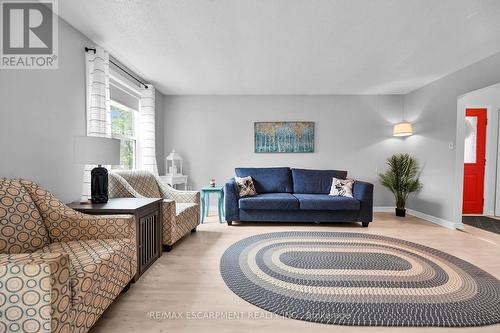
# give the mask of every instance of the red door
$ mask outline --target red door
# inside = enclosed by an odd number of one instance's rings
[[[486,132],[487,118],[487,110],[484,108],[466,109],[466,125],[465,138],[464,161],[464,182],[463,205],[463,214],[483,214],[484,196],[484,183],[485,161]]]

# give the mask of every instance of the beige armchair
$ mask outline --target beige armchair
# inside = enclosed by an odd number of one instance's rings
[[[128,288],[130,282],[137,270],[135,222],[133,216],[126,215],[114,216],[90,216],[75,211],[66,206],[50,193],[33,182],[0,178],[0,332],[87,332],[124,288]]]
[[[109,174],[109,198],[124,197],[139,197],[160,198],[164,199],[162,212],[163,224],[163,234],[162,240],[164,251],[170,251],[174,243],[191,232],[194,232],[199,224],[200,218],[200,193],[196,191],[183,191],[177,190],[166,184],[163,184],[159,178],[147,171],[114,171]]]

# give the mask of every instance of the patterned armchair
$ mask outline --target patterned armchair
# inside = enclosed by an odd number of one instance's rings
[[[0,332],[87,332],[122,290],[127,287],[137,270],[135,237],[135,222],[133,217],[126,215],[101,217],[82,214],[67,207],[51,194],[33,182],[22,180],[10,180],[0,178]]]
[[[191,232],[194,232],[199,224],[200,216],[200,193],[196,191],[183,191],[177,190],[168,185],[162,183],[160,179],[147,171],[135,171],[114,171],[109,174],[109,197],[137,197],[164,198],[162,209],[163,223],[163,247],[165,251],[170,251],[174,243]]]

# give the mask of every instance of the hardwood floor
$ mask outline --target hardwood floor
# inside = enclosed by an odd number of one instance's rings
[[[271,332],[275,333],[282,332],[395,332],[500,332],[500,325],[471,328],[418,328],[336,326],[312,323],[277,317],[254,306],[239,298],[227,288],[219,273],[219,260],[225,249],[238,240],[254,234],[287,230],[349,231],[382,235],[403,239],[432,247],[459,257],[474,264],[500,279],[500,236],[467,226],[464,231],[450,230],[410,216],[404,219],[397,218],[389,213],[376,213],[375,218],[368,228],[362,228],[359,223],[340,224],[236,224],[230,227],[225,224],[219,224],[216,217],[209,217],[206,224],[198,226],[198,231],[181,240],[170,253],[166,253],[124,294],[115,301],[94,326],[91,333],[158,332]],[[242,316],[238,319],[197,319],[193,312],[203,316],[222,313]],[[163,318],[151,319],[151,312],[159,312],[170,313],[171,319]]]

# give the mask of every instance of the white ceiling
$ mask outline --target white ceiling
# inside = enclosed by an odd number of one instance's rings
[[[164,94],[371,94],[406,93],[500,51],[500,0],[163,0],[61,0],[59,4],[59,15],[91,39],[109,50],[115,57],[152,83]]]

